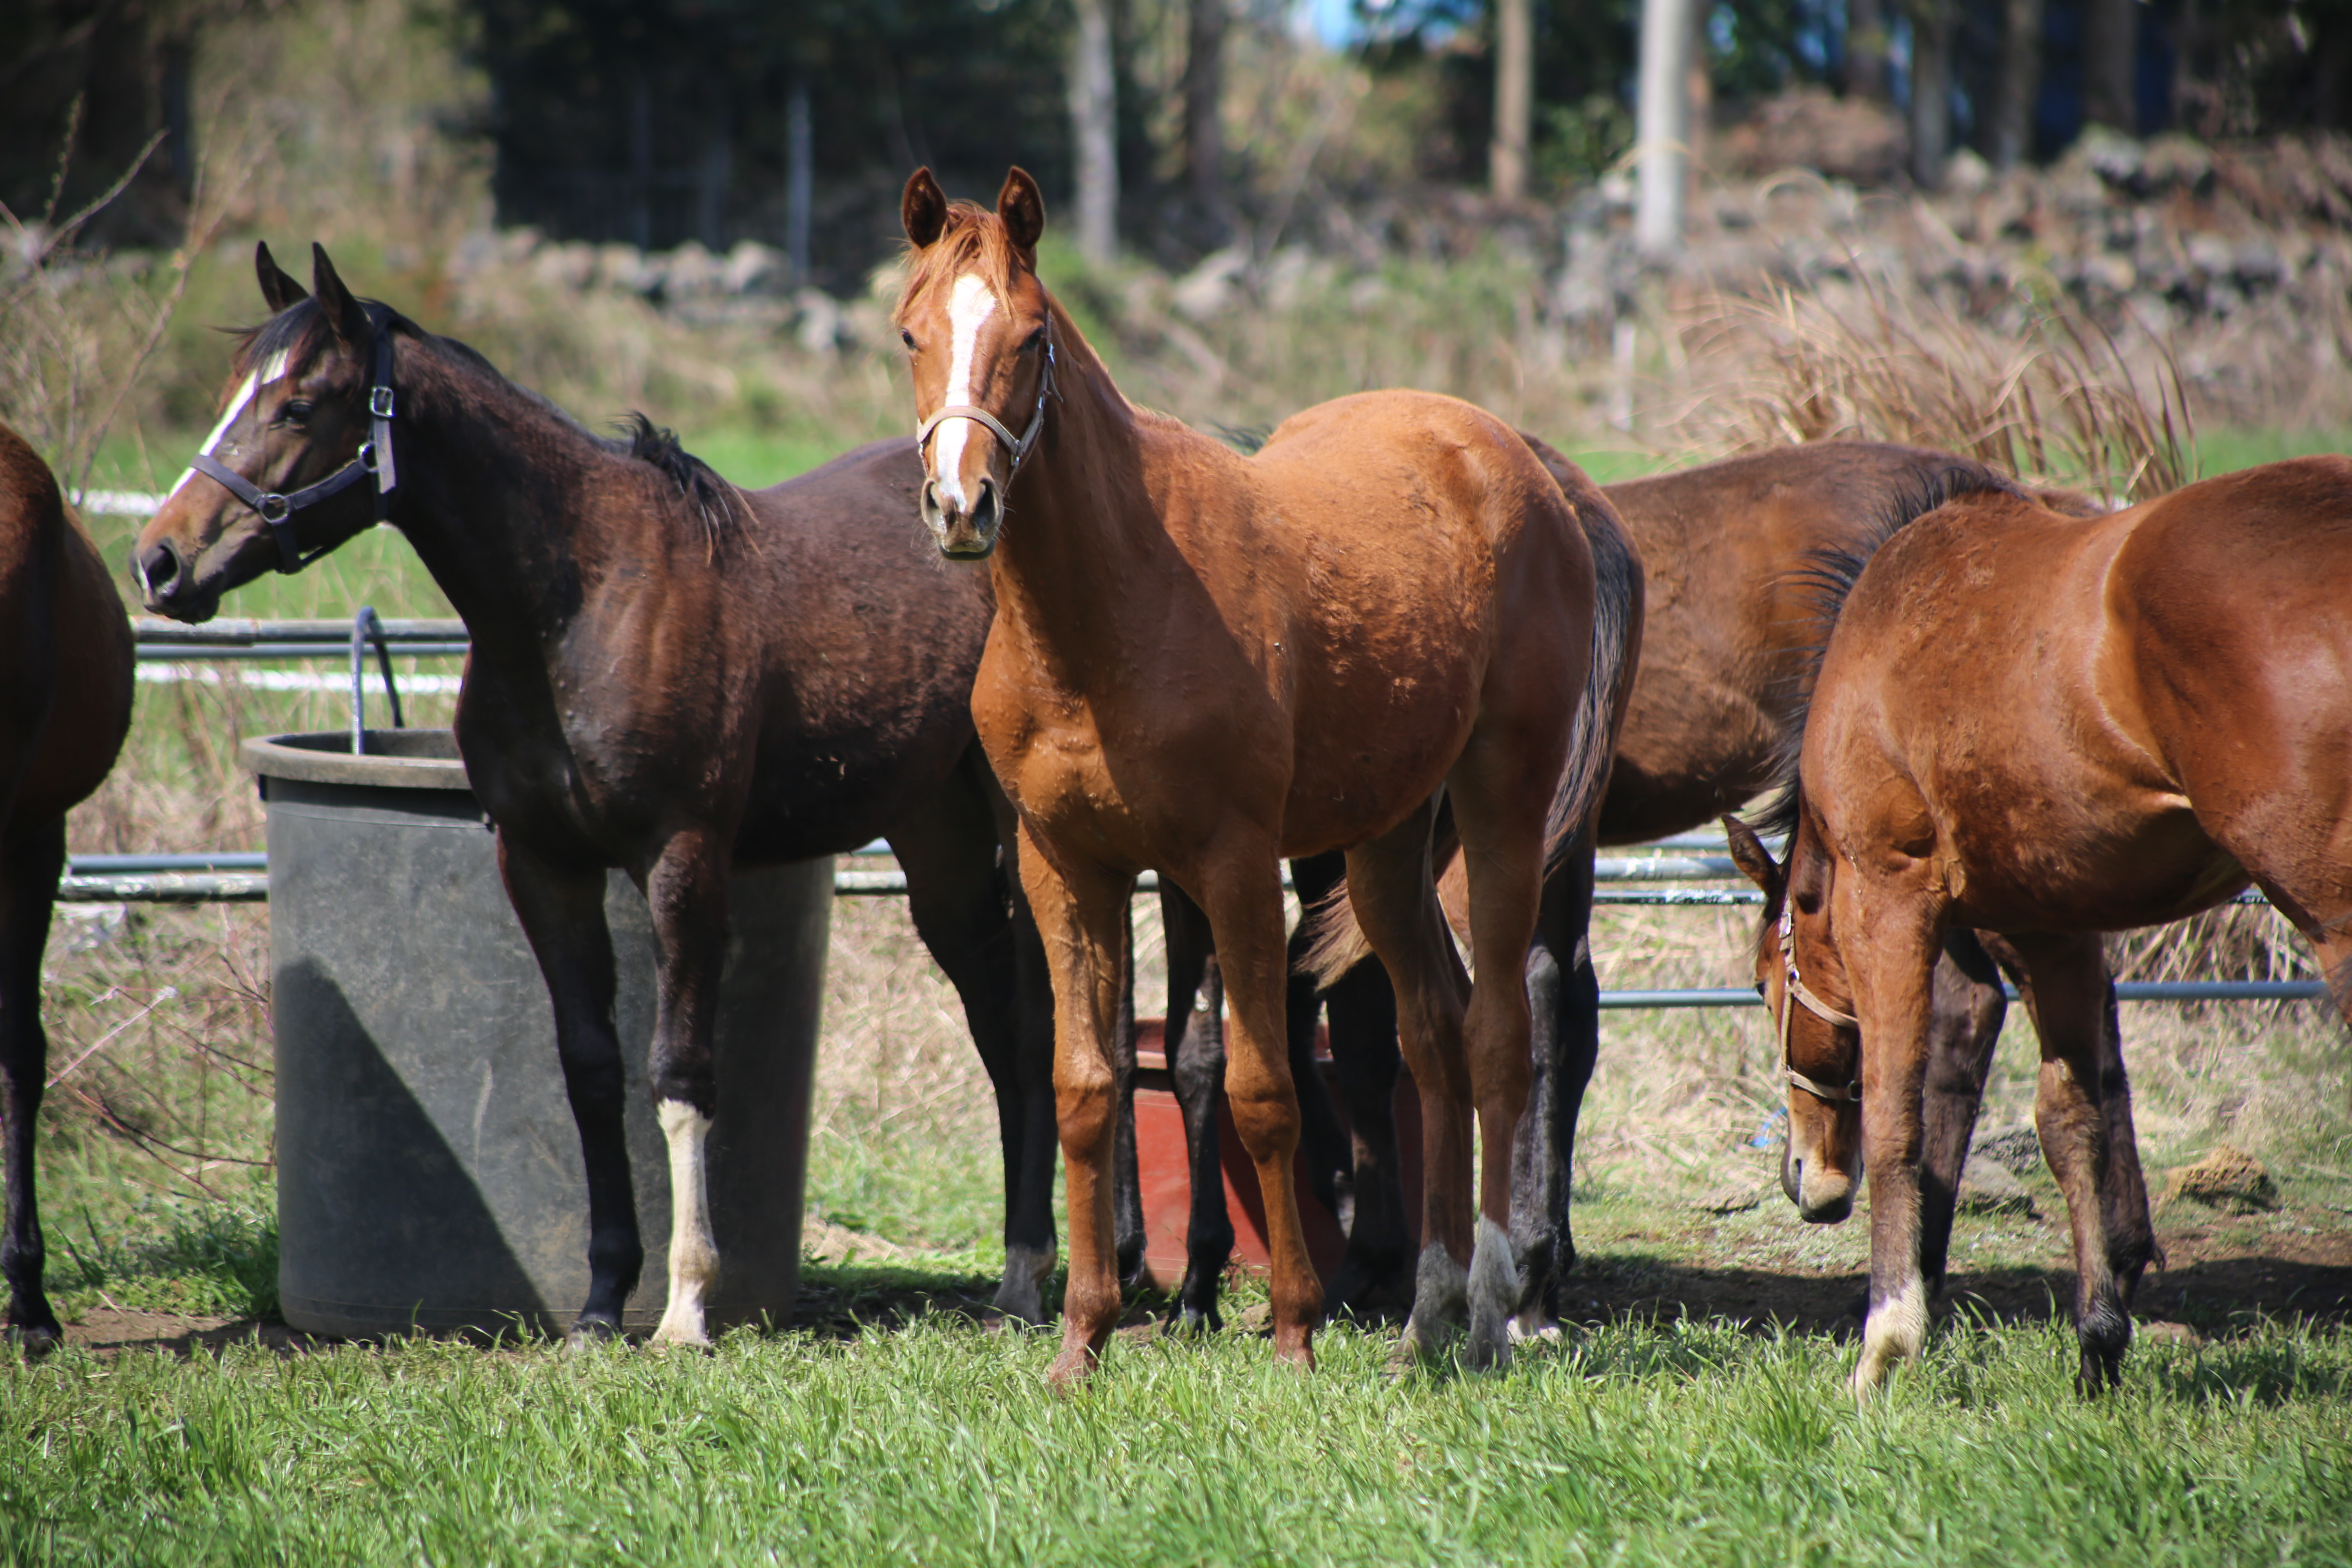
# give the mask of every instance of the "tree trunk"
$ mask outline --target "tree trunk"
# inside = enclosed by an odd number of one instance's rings
[[[1643,251],[1654,259],[1665,260],[1679,252],[1682,243],[1688,120],[1689,55],[1694,33],[1690,0],[1643,0],[1637,112],[1638,198],[1635,236]]]
[[[1892,101],[1888,58],[1889,37],[1883,0],[1848,0],[1843,82],[1847,96],[1883,104]]]
[[[1991,121],[1992,162],[2000,169],[2014,168],[2029,161],[2032,152],[2035,109],[2042,81],[2043,33],[2043,0],[2004,0],[2000,65]]]
[[[1532,0],[1495,0],[1497,25],[1494,136],[1490,144],[1490,183],[1493,194],[1498,200],[1517,201],[1527,194],[1534,78],[1534,53]]]
[[[1918,186],[1932,190],[1940,184],[1948,151],[1951,122],[1950,37],[1952,17],[1948,0],[1915,0],[1912,8],[1912,57],[1910,115],[1912,178]]]
[[[1226,0],[1190,0],[1188,52],[1183,80],[1185,158],[1188,192],[1196,217],[1203,231],[1221,237],[1226,227],[1223,174],[1222,100],[1223,48],[1226,17]]]
[[[1107,263],[1115,254],[1118,179],[1117,161],[1114,70],[1109,0],[1073,0],[1077,20],[1072,37],[1068,91],[1076,158],[1076,237],[1080,253],[1091,262]]]
[[[2085,120],[2132,135],[2137,134],[2137,0],[2085,0],[2084,17]]]
[[[813,211],[814,159],[808,83],[804,71],[795,70],[791,79],[786,113],[786,248],[793,286],[805,288],[812,282],[810,244]]]

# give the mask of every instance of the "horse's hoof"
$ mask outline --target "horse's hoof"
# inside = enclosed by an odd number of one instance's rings
[[[1213,1332],[1222,1331],[1223,1325],[1222,1315],[1213,1305],[1204,1309],[1184,1302],[1169,1321],[1167,1333],[1186,1337],[1198,1337]]]
[[[1316,1371],[1316,1363],[1309,1334],[1301,1329],[1293,1335],[1277,1332],[1275,1339],[1274,1352],[1276,1364],[1288,1366],[1305,1374]]]
[[[1509,1321],[1508,1331],[1511,1341],[1515,1343],[1538,1342],[1558,1343],[1565,1338],[1565,1331],[1561,1324],[1549,1313],[1538,1310],[1531,1310],[1515,1316]]]
[[[585,1352],[601,1349],[625,1342],[622,1329],[617,1321],[601,1317],[590,1318],[583,1315],[574,1325],[566,1337],[567,1348],[573,1352]]]
[[[1046,1384],[1054,1392],[1066,1394],[1074,1394],[1082,1388],[1094,1373],[1097,1357],[1082,1346],[1065,1346],[1046,1373]]]
[[[56,1350],[63,1342],[62,1330],[56,1322],[11,1325],[8,1331],[8,1339],[16,1345],[26,1361],[39,1360]]]

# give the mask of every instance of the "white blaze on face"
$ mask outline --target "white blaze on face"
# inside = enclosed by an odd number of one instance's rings
[[[951,356],[944,407],[960,407],[971,405],[971,384],[979,331],[996,308],[996,297],[980,276],[969,273],[957,278],[950,297]],[[941,422],[933,435],[932,471],[944,501],[961,510],[968,504],[961,487],[961,462],[972,424],[968,419],[951,418]]]
[[[282,351],[271,358],[259,372],[248,374],[231,400],[226,409],[200,448],[202,455],[212,455],[227,432],[241,416],[258,390],[274,383],[284,375],[289,361],[289,353]],[[183,471],[166,500],[175,495],[194,475],[195,470],[192,468]]]

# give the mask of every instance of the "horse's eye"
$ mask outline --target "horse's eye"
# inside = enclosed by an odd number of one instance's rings
[[[911,352],[916,348],[916,342],[910,331],[902,329],[901,335],[902,341],[906,348]]]
[[[306,424],[314,410],[314,405],[310,399],[291,399],[280,407],[278,417],[279,423],[294,426]]]
[[[1759,981],[1754,984],[1754,988],[1759,998],[1768,998],[1767,987],[1764,982]]]
[[[1034,354],[1041,349],[1045,342],[1045,332],[1044,326],[1040,326],[1024,342],[1019,352],[1024,354]]]

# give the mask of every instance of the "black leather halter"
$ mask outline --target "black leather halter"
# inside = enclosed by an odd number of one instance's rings
[[[329,552],[334,546],[322,545],[304,554],[296,515],[373,475],[375,482],[374,519],[381,523],[387,516],[390,493],[397,484],[392,434],[396,401],[392,384],[393,346],[388,321],[374,321],[371,384],[367,404],[372,424],[371,437],[350,462],[322,479],[289,494],[264,491],[205,451],[195,454],[190,467],[224,486],[238,500],[257,512],[268,526],[278,551],[278,571],[290,574]]]

